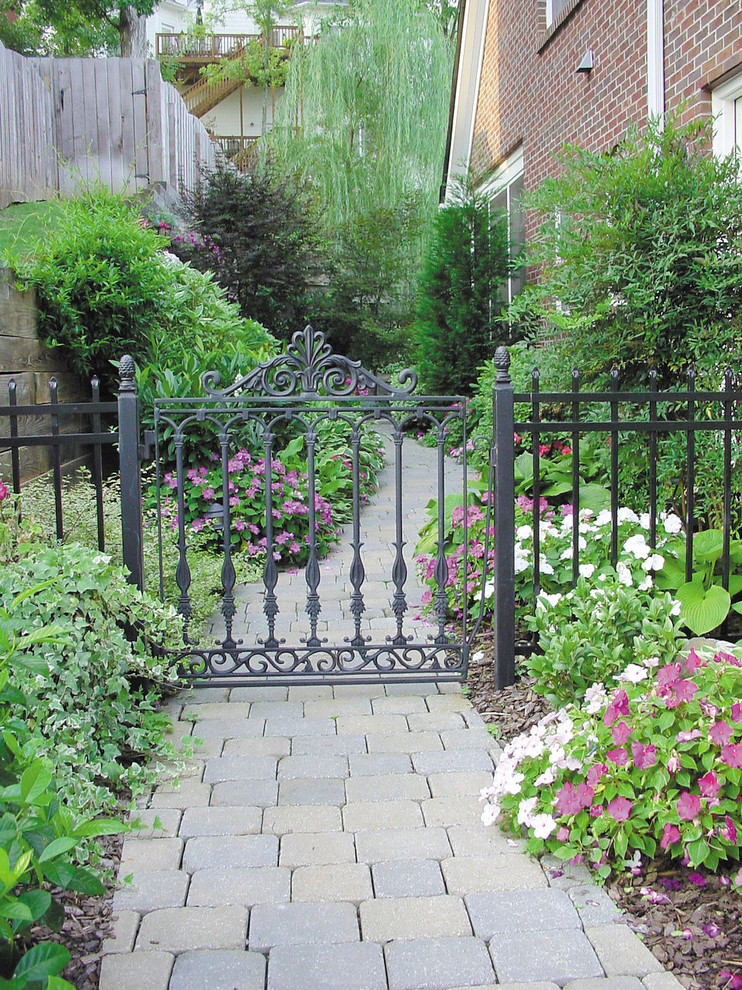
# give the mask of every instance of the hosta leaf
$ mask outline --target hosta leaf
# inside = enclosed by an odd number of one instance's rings
[[[717,585],[713,585],[706,591],[700,581],[693,581],[682,585],[678,590],[676,596],[681,605],[681,616],[683,621],[692,631],[696,636],[703,636],[720,625],[726,617],[730,609],[731,599],[728,592]]]

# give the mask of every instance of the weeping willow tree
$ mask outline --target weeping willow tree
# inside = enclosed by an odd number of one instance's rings
[[[453,52],[438,17],[418,0],[354,0],[338,9],[335,21],[324,26],[318,40],[290,60],[285,93],[266,147],[274,163],[280,163],[313,189],[326,226],[332,261],[329,269],[330,290],[316,300],[326,327],[345,327],[344,348],[366,359],[388,353],[412,315],[415,286],[424,248],[425,231],[436,209],[442,169]]]

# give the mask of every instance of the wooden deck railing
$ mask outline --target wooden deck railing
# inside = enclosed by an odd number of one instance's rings
[[[157,33],[156,38],[156,57],[176,57],[184,60],[208,62],[237,54],[251,41],[263,41],[263,34],[215,34],[195,35],[184,33]],[[272,48],[280,48],[297,37],[303,42],[303,28],[292,25],[278,25],[270,32],[269,43]]]
[[[212,135],[212,140],[225,157],[230,162],[241,171],[247,171],[256,154],[258,135],[234,135],[230,136],[220,135]]]

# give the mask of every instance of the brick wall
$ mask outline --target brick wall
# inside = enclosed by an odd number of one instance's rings
[[[472,150],[472,167],[476,178],[483,179],[522,142],[526,190],[531,189],[559,169],[552,155],[567,141],[592,150],[610,150],[621,138],[630,122],[645,125],[647,116],[646,0],[571,0],[558,22],[546,30],[544,0],[490,0],[483,68]],[[711,112],[710,91],[703,88],[742,65],[742,5],[733,0],[665,0],[665,78],[667,110],[692,97],[695,103],[684,111],[684,119]],[[575,70],[589,47],[594,52],[594,71],[578,75]]]

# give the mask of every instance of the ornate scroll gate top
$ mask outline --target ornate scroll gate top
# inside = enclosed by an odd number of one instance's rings
[[[338,679],[352,676],[354,680],[461,679],[466,673],[470,638],[465,597],[461,601],[463,625],[448,629],[446,538],[450,519],[445,519],[445,497],[453,476],[463,505],[467,505],[466,414],[463,397],[414,397],[417,378],[411,370],[402,371],[396,388],[352,360],[335,354],[320,333],[309,327],[295,334],[286,351],[224,389],[216,372],[203,375],[206,397],[155,400],[157,489],[160,494],[160,447],[166,434],[174,449],[176,468],[168,483],[176,492],[178,610],[184,619],[184,647],[174,656],[186,678],[220,684]],[[193,610],[188,556],[193,531],[187,519],[186,466],[189,437],[210,433],[221,453],[221,496],[205,511],[221,544],[222,616],[196,641],[189,628]],[[240,543],[231,521],[235,492],[229,475],[235,452],[248,443],[262,454],[266,471],[263,527],[266,557],[261,588],[239,585]],[[296,571],[279,570],[273,551],[279,550],[273,525],[282,491],[277,435],[299,431],[306,458],[307,559],[301,580]],[[341,549],[321,565],[316,536],[323,426],[329,420],[341,429],[352,474],[352,517],[341,536]],[[438,497],[434,619],[425,629],[419,614],[422,588],[416,578],[412,556],[431,494]],[[384,488],[370,507],[361,513],[361,447],[370,427],[380,430],[393,463],[384,468]],[[462,465],[454,476],[445,459],[448,428],[456,419],[463,426]],[[437,451],[426,450],[408,440],[403,471],[403,444],[410,430],[433,429]],[[158,512],[162,591],[165,583],[162,571],[163,511]],[[341,574],[322,580],[337,560]],[[416,522],[405,530],[405,521],[417,514]],[[362,524],[375,527],[373,534],[364,532]],[[467,515],[463,514],[465,546]]]

